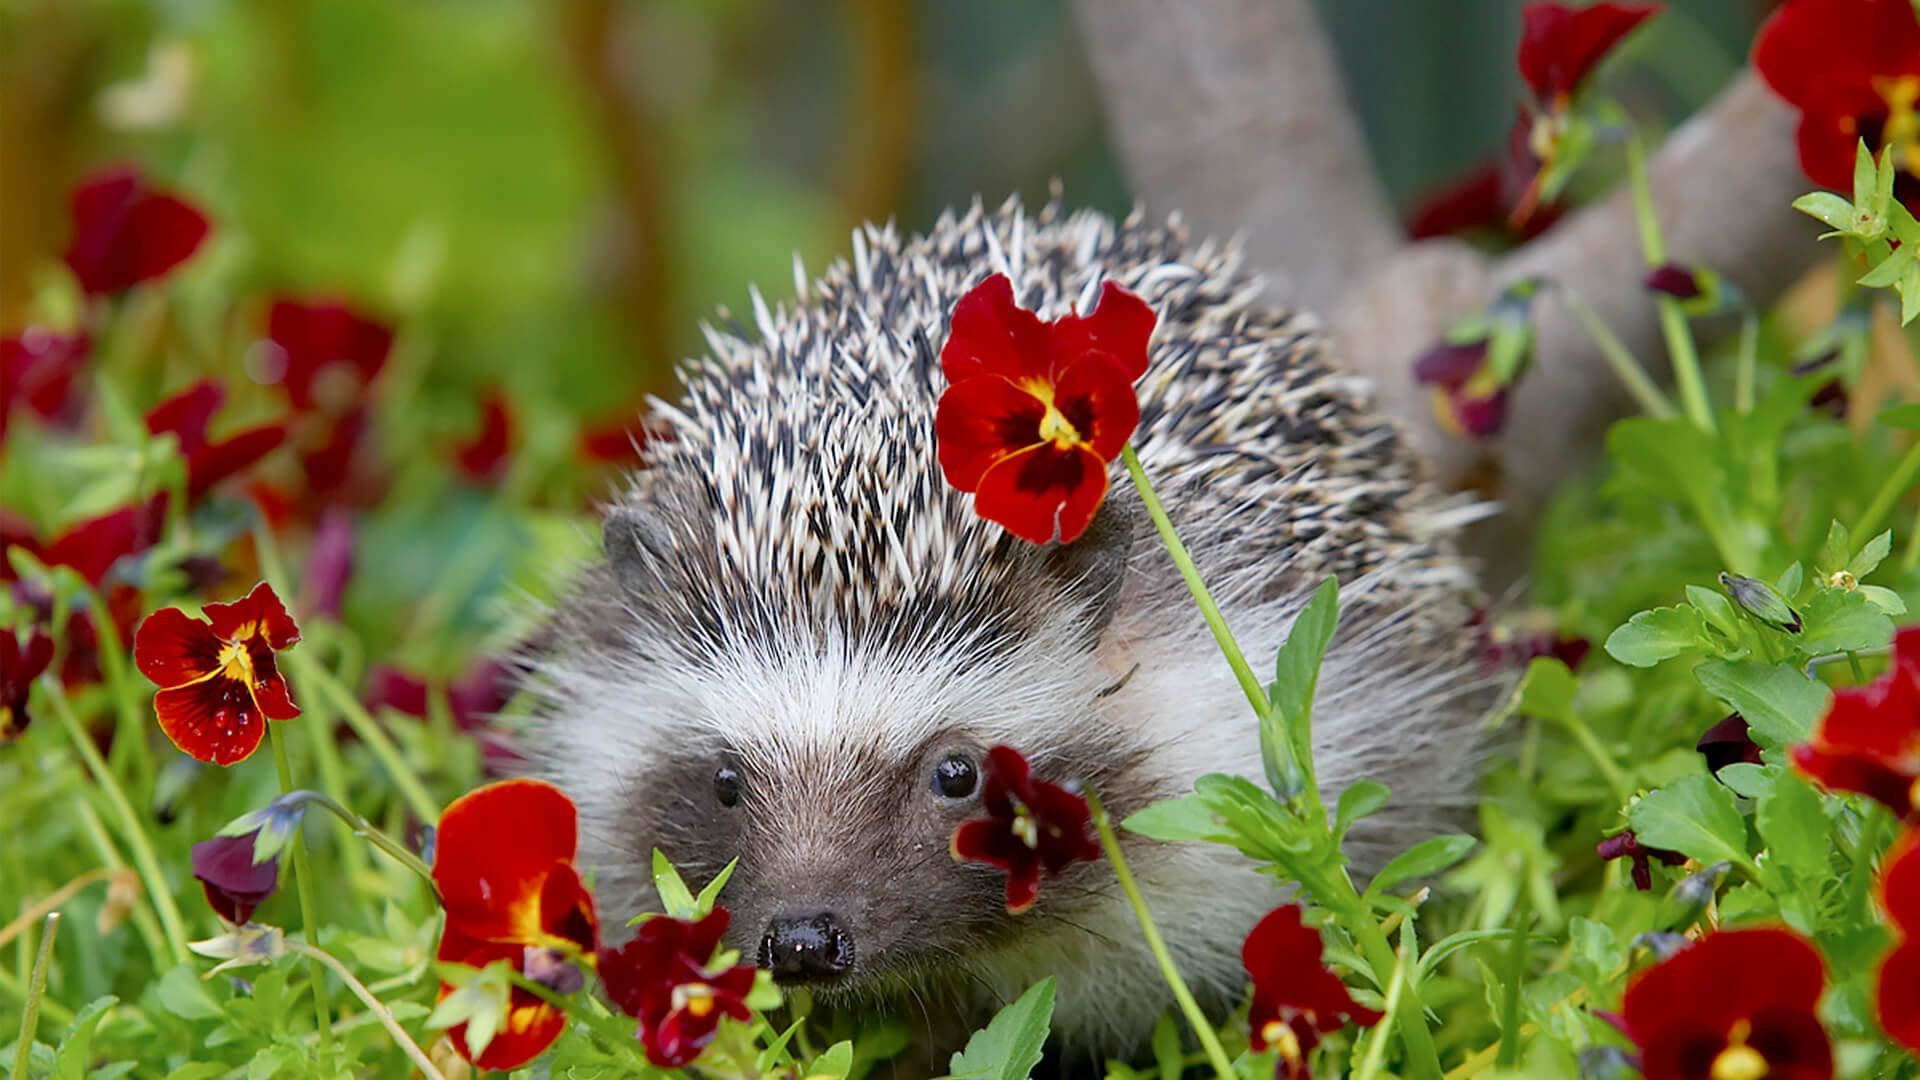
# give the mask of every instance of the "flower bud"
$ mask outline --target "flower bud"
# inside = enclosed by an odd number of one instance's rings
[[[1799,633],[1802,629],[1802,618],[1772,586],[1763,581],[1722,572],[1719,576],[1719,582],[1724,590],[1742,610],[1762,622],[1789,633]]]

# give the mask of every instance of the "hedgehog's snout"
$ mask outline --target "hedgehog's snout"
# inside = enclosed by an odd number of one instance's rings
[[[771,972],[776,978],[787,981],[836,978],[850,970],[854,961],[854,942],[851,935],[832,913],[823,913],[807,917],[772,918],[761,941],[758,960],[759,966]]]

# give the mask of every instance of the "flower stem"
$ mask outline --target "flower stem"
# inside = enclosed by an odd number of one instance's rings
[[[1388,1039],[1388,1029],[1382,1025],[1369,1043],[1367,1052],[1361,1066],[1355,1073],[1356,1080],[1369,1080],[1378,1075],[1383,1062],[1385,1046]],[[1396,964],[1385,994],[1384,1011],[1390,1015],[1398,1009],[1402,994],[1407,984],[1405,976],[1404,953],[1396,954]]]
[[[346,824],[356,836],[363,838],[423,879],[439,900],[439,893],[430,868],[420,856],[363,817],[329,797],[318,793],[308,792],[306,801],[326,809]]]
[[[1655,418],[1666,419],[1676,415],[1674,406],[1627,348],[1585,300],[1571,288],[1556,283],[1555,292],[1564,307],[1581,325],[1618,377],[1646,414]]]
[[[1693,337],[1676,298],[1659,294],[1655,299],[1660,324],[1667,344],[1676,382],[1688,416],[1704,430],[1711,433],[1716,431],[1712,409],[1706,393],[1701,365]],[[1666,255],[1652,198],[1645,148],[1638,131],[1630,131],[1626,143],[1626,157],[1629,183],[1634,203],[1643,257],[1649,269],[1665,264]]]
[[[1561,725],[1573,736],[1601,773],[1618,804],[1623,806],[1632,799],[1632,786],[1618,764],[1583,719],[1571,709],[1565,709],[1560,716]]]
[[[1266,692],[1245,658],[1152,487],[1132,445],[1128,443],[1122,448],[1122,459],[1163,541],[1164,546],[1175,563],[1256,715],[1264,716],[1271,707]]]
[[[1385,933],[1343,869],[1335,867],[1332,872],[1322,875],[1309,889],[1315,899],[1328,909],[1353,938],[1375,975],[1376,983],[1387,979],[1389,992],[1392,974],[1399,969],[1399,960]],[[1427,1025],[1424,1006],[1412,981],[1405,981],[1403,988],[1406,999],[1405,1007],[1389,1009],[1407,1052],[1407,1064],[1412,1075],[1433,1080],[1442,1076],[1438,1053]]]
[[[1213,1028],[1178,971],[1131,872],[1112,827],[1111,822],[1095,791],[1089,786],[1084,793],[1103,849],[1122,888],[1140,924],[1148,946],[1175,998],[1221,1080],[1234,1080],[1235,1075],[1232,1062],[1220,1044]]]
[[[1759,321],[1757,313],[1749,309],[1743,311],[1736,372],[1736,408],[1741,415],[1749,414],[1755,405]]]
[[[104,794],[120,822],[144,887],[159,918],[175,963],[187,963],[190,958],[182,919],[141,821],[91,739],[82,727],[63,691],[52,677],[43,677],[42,682],[46,695],[93,780]]]
[[[407,764],[392,741],[379,724],[338,680],[322,666],[311,662],[295,652],[285,657],[296,680],[305,688],[314,689],[331,704],[380,762],[417,818],[424,823],[437,822],[441,809],[428,794],[417,774]]]
[[[329,953],[310,944],[288,942],[287,950],[305,955],[317,969],[322,965],[334,972],[369,1009],[427,1080],[446,1080],[442,1074],[408,1033],[401,1027],[389,1008],[376,996],[343,964]],[[332,1031],[330,1023],[321,1029],[325,1034],[322,1039],[322,1046],[330,1045]]]
[[[43,935],[28,987],[19,1036],[11,1071],[11,1080],[25,1080],[38,1023],[41,1003],[61,916],[57,911],[46,915],[43,924]]]
[[[312,892],[313,882],[303,830],[292,838],[293,870],[301,912],[303,932],[308,949],[310,972],[318,1030],[321,1034],[320,1043],[323,1048],[331,1048],[331,1020],[325,972],[320,961],[313,956],[317,942],[319,924]],[[277,724],[268,721],[268,732],[282,793],[289,794],[296,790],[288,757]]]
[[[1920,472],[1920,439],[1907,451],[1878,489],[1866,509],[1853,527],[1853,536],[1870,538],[1879,528],[1883,520],[1914,482],[1916,472]]]

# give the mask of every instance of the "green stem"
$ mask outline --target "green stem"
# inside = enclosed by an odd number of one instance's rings
[[[113,843],[98,815],[88,800],[78,799],[73,801],[72,806],[103,864],[117,870],[131,869]],[[167,940],[163,934],[151,907],[145,904],[134,904],[129,913],[130,920],[146,945],[156,971],[164,970],[170,963]]]
[[[1716,432],[1712,409],[1706,393],[1701,365],[1694,340],[1677,299],[1661,294],[1655,298],[1659,321],[1667,344],[1676,382],[1688,416],[1705,431]],[[1629,134],[1626,144],[1628,176],[1644,260],[1649,268],[1656,268],[1667,261],[1652,198],[1645,148],[1637,130]]]
[[[26,1080],[28,1065],[39,1019],[40,1009],[53,950],[61,917],[60,912],[51,912],[44,918],[43,934],[37,959],[31,973],[19,1036],[11,1071],[11,1080]]]
[[[1562,713],[1560,719],[1563,726],[1573,736],[1601,773],[1619,805],[1624,806],[1631,800],[1633,789],[1623,771],[1582,718],[1570,708]]]
[[[303,934],[309,948],[317,944],[319,923],[312,891],[313,881],[304,835],[302,830],[292,838],[293,869],[302,919]],[[320,961],[309,952],[310,976],[320,1042],[323,1048],[331,1048],[331,1020],[325,972]],[[288,757],[277,724],[268,722],[268,732],[282,793],[290,794],[296,790]]]
[[[1232,1062],[1220,1044],[1213,1027],[1198,1005],[1185,981],[1179,973],[1132,874],[1113,830],[1111,822],[1095,791],[1090,786],[1084,792],[1102,847],[1141,927],[1148,946],[1163,976],[1212,1065],[1222,1080],[1235,1080]]]
[[[143,825],[123,790],[78,720],[58,683],[50,677],[43,677],[42,686],[58,717],[97,787],[103,792],[120,822],[135,865],[165,933],[175,963],[187,963],[190,959],[184,924]]]
[[[307,801],[325,808],[346,824],[356,836],[365,839],[423,879],[438,899],[439,893],[430,867],[414,852],[358,814],[325,795],[309,792]]]
[[[1909,537],[1902,558],[1902,568],[1904,572],[1911,573],[1920,563],[1920,511],[1916,511],[1915,520],[1911,528]]]
[[[380,762],[417,818],[424,823],[438,822],[440,811],[415,772],[405,762],[398,749],[379,724],[353,696],[351,692],[320,665],[310,662],[295,652],[284,657],[291,673],[303,690],[312,689],[328,700]]]
[[[1674,406],[1627,348],[1583,298],[1570,288],[1556,283],[1555,290],[1563,306],[1582,326],[1615,373],[1648,416],[1665,419],[1676,415]]]
[[[509,970],[507,974],[514,987],[532,994],[585,1028],[594,1041],[605,1051],[634,1065],[649,1068],[632,1030],[610,1031],[606,1024],[612,1017],[594,1012],[581,1004],[582,995],[562,995],[517,971]]]
[[[129,673],[128,643],[123,643],[102,595],[91,588],[87,595],[98,643],[96,653],[100,661],[102,676],[115,711],[116,720],[115,747],[126,746],[124,752],[131,761],[135,777],[135,790],[144,800],[152,795],[155,779],[155,766],[148,744],[147,724],[149,712],[142,704],[143,695]]]
[[[0,992],[12,997],[21,1002],[23,1007],[29,995],[27,983],[4,968],[0,966]],[[43,1015],[56,1024],[65,1025],[70,1023],[75,1016],[70,1009],[54,999],[43,994],[41,998],[41,1007]]]
[[[1397,955],[1377,921],[1343,869],[1336,868],[1319,880],[1319,888],[1310,890],[1350,934],[1375,975],[1376,982],[1389,981],[1398,967]],[[1442,1074],[1438,1053],[1427,1025],[1424,1006],[1410,981],[1405,987],[1407,1005],[1391,1013],[1407,1052],[1408,1065],[1413,1075],[1431,1080],[1437,1080]]]
[[[1175,563],[1256,715],[1265,716],[1270,706],[1265,690],[1238,646],[1152,487],[1131,443],[1127,443],[1122,450],[1122,459],[1163,541],[1164,546]]]
[[[1759,321],[1757,313],[1747,309],[1743,314],[1738,349],[1736,373],[1736,408],[1740,414],[1745,415],[1751,412],[1755,404]]]
[[[1530,895],[1523,889],[1519,895],[1514,915],[1516,932],[1510,948],[1508,978],[1502,1000],[1499,1022],[1500,1038],[1495,1064],[1503,1069],[1517,1065],[1521,1048],[1520,1033],[1522,994],[1526,965],[1527,928],[1530,917]]]
[[[1383,1063],[1385,1047],[1389,1037],[1389,1027],[1380,1024],[1369,1043],[1367,1052],[1361,1066],[1355,1073],[1355,1080],[1369,1080],[1378,1075]],[[1389,982],[1385,996],[1384,1011],[1390,1015],[1397,1011],[1403,991],[1407,984],[1405,976],[1404,954],[1397,954],[1393,976]]]
[[[1853,527],[1852,536],[1870,538],[1877,532],[1883,520],[1912,485],[1916,472],[1920,472],[1920,440],[1907,451],[1876,492],[1866,509]]]
[[[320,964],[333,971],[368,1008],[427,1080],[446,1080],[417,1043],[400,1025],[387,1006],[376,996],[343,964],[329,953],[310,944],[288,943],[287,950],[305,955],[318,971]],[[322,1047],[330,1044],[332,1030],[330,1022],[321,1029],[325,1034],[322,1039]]]

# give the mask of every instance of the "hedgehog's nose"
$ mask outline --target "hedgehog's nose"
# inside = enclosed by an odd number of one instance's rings
[[[788,980],[833,978],[842,975],[851,968],[854,960],[854,945],[852,937],[831,913],[824,913],[808,917],[772,919],[760,944],[759,966],[770,971],[777,979]]]

